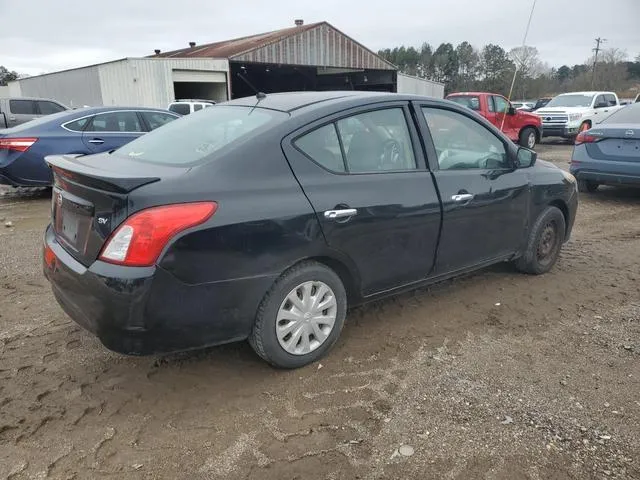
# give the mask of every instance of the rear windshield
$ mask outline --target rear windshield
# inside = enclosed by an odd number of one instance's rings
[[[602,122],[604,124],[639,124],[640,129],[640,103],[633,104],[628,105],[614,113]]]
[[[169,110],[173,112],[177,113],[181,115],[186,115],[190,113],[190,104],[182,103],[174,103],[169,106]]]
[[[459,104],[476,111],[480,110],[480,102],[479,97],[475,96],[468,95],[464,95],[460,96],[450,96],[446,99]]]
[[[283,112],[256,108],[236,106],[216,106],[216,108],[207,108],[169,123],[131,142],[116,150],[117,155],[157,164],[180,165],[194,164],[206,159],[225,147],[261,132],[289,116]]]

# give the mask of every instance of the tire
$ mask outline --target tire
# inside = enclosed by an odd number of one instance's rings
[[[566,230],[566,225],[563,213],[556,206],[548,206],[540,215],[535,222],[531,230],[527,243],[526,249],[521,257],[515,261],[515,265],[518,270],[524,273],[539,275],[548,272],[555,264],[558,258],[563,242]]]
[[[599,185],[599,184],[591,181],[585,180],[578,180],[578,191],[582,193],[593,193],[598,189]]]
[[[258,355],[273,366],[278,368],[291,369],[302,367],[321,358],[330,350],[337,340],[343,327],[347,309],[347,297],[344,285],[338,275],[325,265],[315,262],[307,261],[294,266],[282,274],[275,282],[262,301],[258,309],[253,329],[248,341]],[[305,315],[297,315],[304,309],[298,307],[291,302],[292,295],[296,295],[300,305],[308,305],[303,301],[307,292],[312,303],[319,294],[318,302],[330,304],[331,295],[336,305],[321,311],[307,310]],[[328,330],[328,324],[320,323],[330,320],[335,313],[335,318],[332,328]],[[323,294],[325,286],[330,291]],[[282,336],[286,330],[290,336]],[[275,332],[280,325],[280,333]],[[322,334],[327,336],[320,341]]]
[[[519,144],[524,147],[532,149],[536,146],[537,140],[537,135],[535,129],[531,127],[526,127],[520,132],[519,139]]]

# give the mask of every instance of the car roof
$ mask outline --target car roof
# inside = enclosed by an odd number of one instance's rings
[[[606,91],[579,91],[575,92],[568,92],[561,94],[557,95],[559,96],[570,95],[585,95],[608,94],[614,94],[614,92]]]
[[[258,102],[257,96],[244,97],[226,102],[218,105],[257,106],[262,108],[286,112],[331,104],[352,102],[355,100],[362,100],[363,104],[369,101],[400,100],[425,99],[426,97],[385,92],[349,91],[321,91],[319,92],[312,91],[308,92],[292,92],[268,94]]]

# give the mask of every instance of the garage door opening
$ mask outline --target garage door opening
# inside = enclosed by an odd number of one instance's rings
[[[371,70],[341,69],[325,67],[284,65],[230,62],[232,98],[239,98],[255,95],[255,90],[267,93],[298,91],[345,90],[360,90],[396,92],[396,72],[389,70]]]
[[[173,82],[175,99],[195,99],[212,100],[218,102],[225,101],[227,98],[227,90],[225,84],[204,82]]]

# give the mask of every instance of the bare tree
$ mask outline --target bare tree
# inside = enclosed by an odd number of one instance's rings
[[[539,58],[539,53],[536,47],[526,46],[522,46],[520,47],[516,47],[510,50],[509,54],[509,58],[514,62],[517,67],[518,71],[522,77],[530,77],[535,78],[544,73],[546,68]]]

